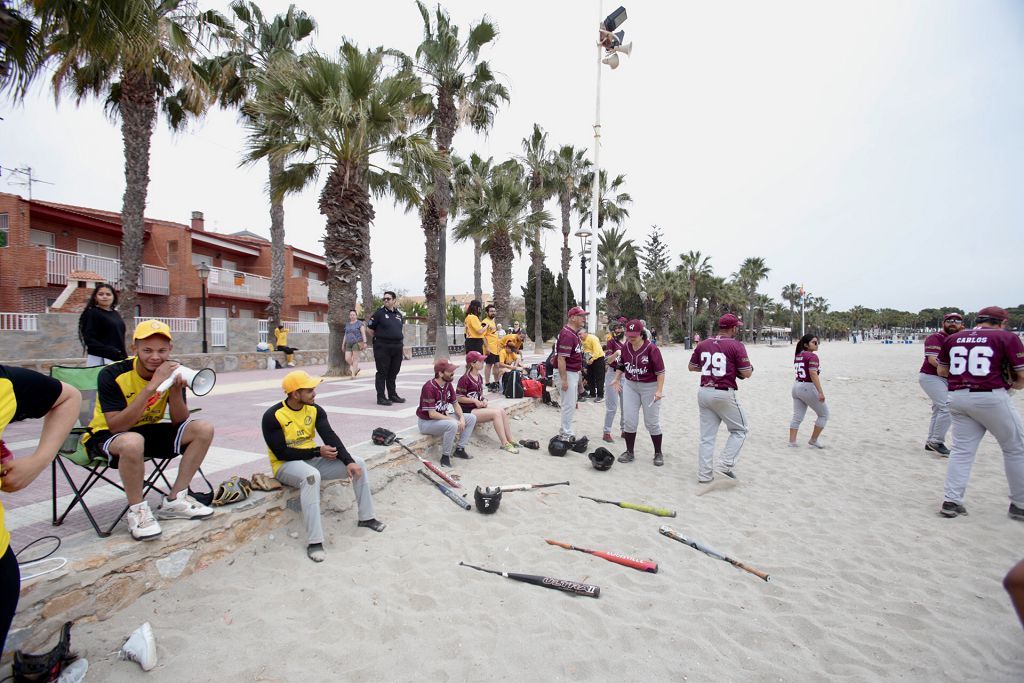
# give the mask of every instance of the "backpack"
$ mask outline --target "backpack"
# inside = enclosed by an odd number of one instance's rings
[[[507,398],[523,398],[524,394],[522,381],[521,372],[517,370],[512,370],[502,375],[503,395]]]

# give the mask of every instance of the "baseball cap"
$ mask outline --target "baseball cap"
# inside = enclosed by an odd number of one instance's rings
[[[435,375],[445,372],[454,372],[457,368],[457,366],[453,364],[447,359],[440,359],[435,362],[433,367]]]
[[[137,325],[133,333],[133,340],[139,340],[148,338],[155,335],[161,335],[165,337],[169,340],[173,339],[170,328],[166,323],[155,319],[151,319],[142,322]]]
[[[579,316],[586,316],[590,314],[581,308],[577,306],[571,308],[568,312],[568,317]]]
[[[728,313],[720,317],[718,325],[719,329],[727,329],[742,326],[742,323],[736,315]]]
[[[625,327],[627,337],[634,337],[641,336],[645,328],[643,322],[640,320],[632,320],[627,323]]]
[[[315,378],[311,376],[306,372],[297,370],[289,373],[282,379],[282,387],[285,392],[289,394],[300,389],[308,389],[317,387],[323,380],[322,378]]]
[[[944,315],[943,320],[944,322],[953,320],[962,321],[963,319],[962,314],[955,312],[951,312]]]
[[[486,359],[482,353],[475,351],[469,351],[466,355],[466,359],[467,363],[472,363]],[[436,365],[435,368],[436,371]]]
[[[1000,321],[1007,320],[1009,315],[1005,309],[995,306],[990,306],[981,309],[977,314],[977,319],[992,319]]]
[[[625,316],[620,316],[616,318],[616,321],[623,324],[624,325],[628,322],[628,318]]]

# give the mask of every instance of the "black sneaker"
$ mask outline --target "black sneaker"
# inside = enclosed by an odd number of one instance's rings
[[[1011,502],[1008,512],[1008,516],[1012,519],[1019,521],[1024,521],[1024,508],[1021,508],[1012,503]]]
[[[467,460],[473,457],[467,453],[463,447],[456,447],[453,453],[453,457]]]
[[[654,466],[662,466],[664,463],[663,453],[655,453],[653,461]]]
[[[452,464],[449,455],[443,454],[440,458],[440,466],[447,468],[451,468]]]
[[[604,402],[604,398],[602,397],[598,397],[593,401],[596,403],[602,403]]]
[[[622,463],[626,463],[633,462],[635,457],[633,453],[628,451],[624,451],[618,458],[618,462]]]
[[[940,512],[941,515],[948,518],[954,518],[960,515],[968,515],[966,508],[962,505],[949,501],[945,501],[942,505]]]
[[[392,402],[386,398],[380,397],[376,400],[378,405],[387,406],[391,406]]]
[[[719,474],[720,474],[734,481],[738,481],[738,477],[736,475],[733,470],[729,469],[727,470],[719,470]]]
[[[940,455],[948,457],[950,453],[949,449],[943,443],[939,442],[928,442],[925,446],[925,450],[927,451],[936,453]]]
[[[394,396],[391,396],[387,399],[392,403],[405,403],[407,399],[397,396],[398,395]]]

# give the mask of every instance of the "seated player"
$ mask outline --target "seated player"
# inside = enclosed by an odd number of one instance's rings
[[[472,413],[464,413],[457,399],[453,383],[456,366],[446,359],[440,359],[434,363],[434,378],[425,383],[422,388],[416,414],[418,418],[418,427],[421,434],[443,437],[442,442],[440,464],[445,467],[451,467],[451,456],[467,460],[473,458],[465,450],[465,446],[471,438],[477,419]],[[455,447],[456,437],[460,435],[459,445]]]
[[[466,372],[459,379],[456,391],[458,401],[464,413],[472,413],[476,420],[477,425],[487,422],[492,422],[503,451],[518,455],[519,450],[511,433],[510,420],[507,412],[499,407],[489,407],[488,402],[484,396],[484,380],[481,374],[485,359],[484,354],[471,350],[466,356],[467,366]]]

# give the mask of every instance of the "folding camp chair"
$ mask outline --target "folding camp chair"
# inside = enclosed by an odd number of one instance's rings
[[[94,458],[81,441],[81,436],[89,431],[87,426],[92,419],[97,398],[98,376],[105,366],[87,367],[75,367],[55,366],[50,369],[50,376],[77,388],[82,393],[82,402],[78,424],[71,432],[58,451],[58,455],[51,464],[52,494],[52,525],[57,526],[62,524],[69,512],[77,506],[81,507],[98,535],[102,537],[108,537],[127,512],[129,506],[125,504],[107,529],[102,529],[84,498],[101,480],[111,484],[123,493],[124,489],[120,481],[107,476],[108,469],[117,469],[117,459],[104,456]],[[143,480],[143,499],[153,490],[166,497],[167,492],[159,486],[161,482],[170,491],[171,485],[165,474],[165,470],[175,457],[161,458],[146,458],[153,466],[151,473]],[[64,511],[58,516],[57,472],[59,468],[75,495]],[[64,461],[66,460],[88,471],[85,479],[80,485],[76,483]],[[200,468],[198,472],[212,492],[213,488]]]

